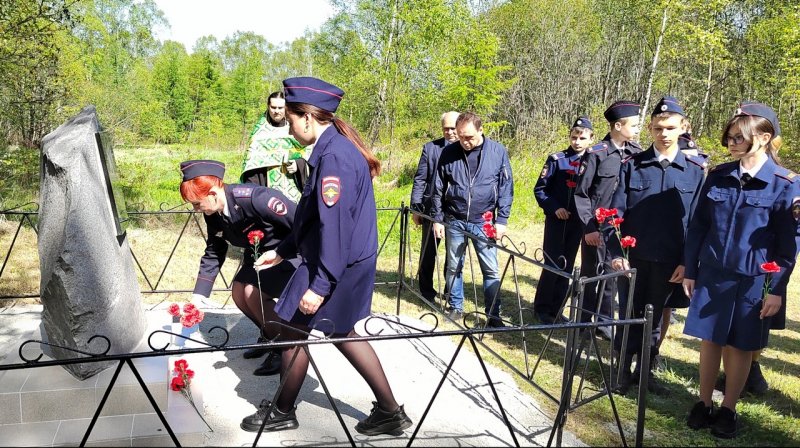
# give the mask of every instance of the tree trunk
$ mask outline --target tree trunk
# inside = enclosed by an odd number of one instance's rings
[[[700,115],[699,123],[699,127],[696,135],[698,136],[702,135],[704,129],[705,119],[710,93],[712,82],[713,56],[713,48],[709,57],[708,72],[705,92]]]
[[[644,123],[644,118],[649,106],[649,101],[653,82],[659,58],[660,51],[667,24],[668,15],[666,7],[663,12],[661,27],[655,50],[652,64],[648,80],[647,89],[646,91],[644,105],[641,111],[640,123]]]

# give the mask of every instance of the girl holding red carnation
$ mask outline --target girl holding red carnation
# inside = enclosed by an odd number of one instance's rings
[[[183,180],[179,188],[183,199],[192,204],[194,210],[203,213],[207,229],[206,251],[202,256],[194,290],[194,298],[208,298],[211,292],[216,278],[226,258],[229,244],[244,249],[243,260],[240,268],[234,277],[231,290],[232,297],[239,310],[262,330],[264,337],[274,339],[278,334],[278,326],[265,326],[265,322],[280,321],[274,311],[275,303],[273,299],[278,298],[299,264],[295,255],[274,268],[257,274],[254,268],[255,252],[262,253],[277,246],[291,233],[296,205],[282,193],[275,189],[248,184],[223,184],[224,164],[211,160],[194,160],[181,163]],[[253,373],[260,376],[276,374],[280,369],[280,354],[269,351],[267,359]]]
[[[777,151],[780,146],[780,128],[775,111],[761,103],[745,102],[740,105],[732,119],[726,124],[720,140],[735,160],[718,166],[710,172],[688,232],[685,254],[686,269],[683,286],[691,301],[683,333],[701,338],[699,378],[700,399],[690,411],[686,424],[693,429],[710,428],[713,435],[723,438],[735,438],[739,429],[736,405],[749,373],[753,355],[767,345],[772,317],[782,309],[789,276],[796,262],[798,226],[800,218],[800,183],[796,174],[779,165]],[[712,395],[721,360],[725,370],[725,396],[718,411],[714,411]]]

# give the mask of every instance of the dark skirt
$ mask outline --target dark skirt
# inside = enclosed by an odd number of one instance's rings
[[[299,262],[297,259],[285,260],[278,265],[268,269],[261,270],[257,279],[254,267],[254,262],[253,255],[245,253],[241,267],[234,277],[234,281],[259,287],[262,293],[272,298],[278,298],[281,294],[293,275]]]
[[[682,283],[676,284],[665,305],[666,308],[680,309],[684,308],[688,308],[690,304],[690,300],[686,295],[683,289]]]
[[[754,351],[767,347],[771,318],[760,319],[763,289],[766,276],[762,275],[751,277],[734,273],[706,264],[701,264],[695,284],[695,289],[690,304],[683,333],[724,346],[729,345],[744,351]]]
[[[305,262],[301,263],[289,282],[276,306],[275,311],[281,319],[314,328],[325,333],[345,334],[350,332],[358,321],[370,316],[376,269],[376,255],[366,259],[347,266],[339,282],[333,285],[329,295],[325,297],[323,303],[315,314],[311,315],[302,314],[299,310],[299,304],[315,275],[318,268]]]

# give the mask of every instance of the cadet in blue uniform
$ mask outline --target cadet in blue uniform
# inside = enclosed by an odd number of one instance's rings
[[[608,247],[612,257],[612,267],[617,270],[637,268],[637,275],[632,300],[632,318],[644,317],[645,306],[652,303],[654,310],[653,330],[650,336],[650,370],[648,374],[648,391],[658,394],[666,393],[665,388],[658,383],[653,375],[653,359],[657,354],[662,310],[675,285],[683,280],[683,247],[687,227],[704,179],[705,161],[701,157],[685,156],[679,149],[678,143],[686,122],[684,110],[675,98],[666,95],[654,106],[649,129],[654,143],[649,149],[623,160],[618,185],[610,207],[617,209],[617,216],[623,220],[620,225],[620,235],[616,235],[613,227],[609,230]],[[618,391],[624,394],[632,382],[630,369],[633,357],[642,353],[642,326],[631,326]],[[636,241],[625,260],[620,237],[633,237]],[[616,333],[615,347],[619,350],[622,345],[622,332]],[[620,309],[620,315],[624,315],[626,309]]]
[[[616,101],[603,113],[611,129],[600,143],[588,149],[583,157],[579,172],[580,177],[574,198],[578,215],[584,227],[584,234],[581,246],[581,276],[593,277],[610,269],[608,256],[594,212],[599,208],[609,208],[613,194],[616,188],[622,159],[642,151],[641,147],[634,141],[638,136],[640,130],[639,115],[640,105],[630,101]],[[596,312],[598,305],[598,296],[602,295],[599,310],[600,317],[613,318],[613,297],[615,289],[614,282],[608,281],[602,291],[595,290],[601,285],[597,283],[587,285],[584,295],[584,309]],[[627,282],[623,279],[618,279],[621,299],[627,296],[626,288]],[[597,329],[604,338],[610,339],[611,331],[607,326]],[[587,313],[583,313],[582,317],[584,321],[592,317]]]
[[[273,299],[279,297],[299,262],[294,253],[272,271],[260,273],[261,294],[254,266],[254,249],[248,238],[248,233],[258,229],[264,234],[259,247],[260,252],[275,248],[290,234],[296,205],[280,192],[271,188],[248,185],[223,185],[224,163],[210,160],[194,160],[181,163],[183,179],[180,188],[182,197],[193,205],[194,209],[203,213],[207,228],[207,247],[202,257],[194,291],[195,296],[206,298],[210,295],[215,280],[226,258],[229,243],[234,246],[245,248],[242,266],[234,277],[232,287],[232,297],[238,308],[270,338],[277,337],[277,328],[264,328],[264,322],[277,321]],[[280,354],[270,351],[268,356],[254,374],[264,376],[278,373],[280,366]]]
[[[380,171],[380,164],[352,127],[334,114],[344,94],[339,88],[316,78],[302,77],[284,80],[287,116],[290,124],[290,133],[303,145],[315,144],[309,163],[310,173],[297,209],[292,237],[286,240],[274,251],[270,251],[257,260],[258,265],[271,266],[299,250],[302,263],[284,291],[276,308],[278,315],[291,326],[306,332],[315,327],[339,337],[357,337],[354,327],[356,322],[369,316],[374,285],[378,244],[377,239],[377,217],[372,180]],[[365,341],[353,341],[335,345],[366,381],[377,398],[370,415],[355,426],[358,432],[368,435],[391,433],[408,428],[412,423],[395,399],[379,360],[369,343]],[[296,428],[295,403],[306,375],[309,359],[301,347],[284,350],[282,380],[286,382],[277,400],[275,410],[267,415],[270,403],[264,399],[257,413],[244,419],[241,426],[244,430],[257,431],[266,418],[265,430],[271,431]],[[297,339],[304,336],[284,331],[285,339]],[[297,357],[291,371],[285,368],[297,351]]]
[[[684,287],[691,301],[683,333],[702,339],[700,353],[700,400],[691,410],[686,424],[695,430],[710,426],[713,435],[724,438],[734,438],[738,432],[736,405],[750,369],[753,353],[767,345],[772,316],[782,308],[790,273],[794,266],[798,249],[797,239],[800,216],[800,185],[795,174],[779,165],[773,140],[779,131],[777,116],[771,108],[759,103],[748,102],[741,105],[723,131],[721,140],[736,161],[719,165],[710,172],[688,232],[685,253],[685,272]],[[714,415],[712,404],[712,393],[722,357],[726,374],[726,393],[718,412]],[[780,271],[766,275],[763,264],[774,261]]]
[[[594,135],[591,121],[586,117],[578,117],[570,129],[570,145],[567,149],[550,155],[546,161],[539,179],[534,188],[534,194],[539,205],[545,213],[545,226],[543,242],[546,263],[550,266],[571,273],[583,233],[583,226],[578,216],[573,198],[577,183],[580,160],[585,151],[592,143]],[[543,269],[537,285],[534,301],[534,311],[540,323],[549,324],[565,321],[560,312],[568,288],[569,279],[561,277]]]

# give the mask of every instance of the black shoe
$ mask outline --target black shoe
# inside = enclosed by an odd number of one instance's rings
[[[275,407],[264,426],[264,431],[276,431],[299,428],[299,424],[296,418],[295,412],[296,408],[292,408],[288,413],[283,413]],[[241,422],[240,427],[244,430],[250,432],[258,432],[266,417],[267,412],[271,404],[271,401],[264,399],[261,403],[256,413],[246,417]]]
[[[632,375],[629,371],[623,370],[620,375],[619,380],[616,386],[612,391],[620,395],[626,395],[630,389],[631,385],[633,384]]]
[[[553,315],[545,312],[536,312],[535,315],[540,324],[545,325],[551,325],[555,323],[556,319],[557,318]]]
[[[601,327],[596,327],[596,334],[600,337],[605,340],[610,341],[612,340],[612,332],[611,327],[605,326]]]
[[[434,301],[437,297],[438,293],[435,291],[421,291],[421,295],[427,300],[430,301]]]
[[[506,326],[502,319],[494,317],[490,317],[487,322],[486,325],[487,328],[502,328],[506,327]]]
[[[711,432],[715,437],[727,439],[735,438],[738,433],[738,416],[735,412],[725,407],[720,407],[714,418],[714,421],[710,424]]]
[[[258,358],[266,354],[272,349],[266,348],[252,348],[244,351],[243,356],[244,359],[249,359]],[[260,337],[257,339],[257,343],[264,343],[268,341],[264,338]]]
[[[707,407],[703,401],[698,401],[693,407],[690,412],[686,422],[687,426],[693,430],[697,430],[709,427],[714,422],[713,402],[711,407]]]
[[[377,402],[373,402],[373,407],[369,416],[357,424],[355,428],[357,432],[366,435],[390,434],[407,429],[412,425],[412,421],[406,414],[402,405],[397,408],[394,412],[388,412],[383,410],[378,406]]]
[[[666,369],[666,365],[665,362],[661,356],[662,355],[656,355],[653,359],[651,366],[652,371],[662,371]]]
[[[281,359],[282,357],[280,352],[272,351],[269,354],[257,369],[256,368],[252,375],[259,376],[270,376],[279,373],[281,368]]]
[[[648,392],[658,396],[664,397],[669,395],[669,391],[667,387],[662,384],[655,376],[651,370],[648,376],[648,381],[647,386]]]
[[[752,394],[758,396],[765,394],[768,390],[768,384],[762,373],[759,362],[753,361],[745,384],[744,391]]]

